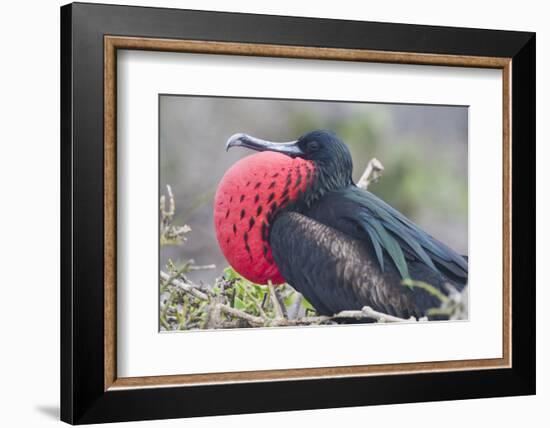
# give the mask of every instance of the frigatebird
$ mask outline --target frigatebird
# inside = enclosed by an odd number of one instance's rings
[[[369,306],[377,311],[404,318],[426,316],[429,309],[440,306],[440,299],[424,288],[403,285],[405,279],[423,281],[448,296],[450,284],[460,291],[467,284],[468,260],[430,235],[402,214],[369,191],[357,187],[352,180],[353,163],[349,149],[332,131],[316,129],[291,142],[271,142],[243,134],[235,134],[227,140],[226,149],[239,146],[260,152],[243,158],[228,170],[218,186],[214,204],[216,234],[223,253],[232,267],[250,281],[261,284],[287,282],[304,295],[320,314],[328,315]]]

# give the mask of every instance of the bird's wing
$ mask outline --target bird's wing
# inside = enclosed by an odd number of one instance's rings
[[[424,316],[428,309],[439,306],[440,302],[431,294],[420,289],[410,289],[402,285],[399,273],[393,266],[388,266],[386,272],[382,272],[371,247],[367,246],[364,241],[351,238],[344,233],[304,215],[294,212],[285,212],[276,217],[270,232],[270,242],[274,259],[285,280],[302,293],[321,314],[330,315],[346,310],[360,309],[365,305],[381,312],[405,318]],[[431,274],[430,280],[436,280],[435,275]]]
[[[372,243],[379,265],[383,271],[386,267],[388,257],[398,270],[402,278],[410,278],[409,266],[411,261],[421,263],[457,284],[466,284],[468,275],[468,263],[466,259],[427,233],[403,215],[370,192],[360,189],[355,186],[351,186],[345,189],[328,193],[306,213],[321,222],[356,237],[367,239]]]

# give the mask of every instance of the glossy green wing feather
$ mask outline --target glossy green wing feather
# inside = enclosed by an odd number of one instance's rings
[[[398,242],[380,222],[371,220],[368,216],[362,216],[363,223],[362,224],[369,235],[376,251],[377,258],[382,271],[384,271],[383,257],[381,249],[384,249],[392,259],[402,278],[409,278],[408,267],[402,250]]]
[[[444,274],[443,269],[466,281],[468,269],[468,264],[465,258],[428,234],[403,215],[370,192],[360,189],[355,186],[351,186],[346,189],[339,191],[344,198],[352,202],[355,206],[354,210],[347,210],[347,215],[363,228],[370,238],[376,251],[380,266],[383,270],[383,261],[380,255],[382,248],[388,254],[403,278],[408,277],[407,264],[405,260],[405,256],[411,257],[424,263],[433,270]]]

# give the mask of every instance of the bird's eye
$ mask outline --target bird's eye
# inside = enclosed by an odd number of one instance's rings
[[[308,152],[309,151],[317,151],[319,148],[319,143],[316,141],[310,141],[307,145]]]

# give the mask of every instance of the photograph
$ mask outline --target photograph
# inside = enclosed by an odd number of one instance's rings
[[[468,106],[353,102],[338,100],[275,99],[159,94],[159,331],[164,332],[215,329],[280,327],[333,326],[405,322],[468,321]]]

